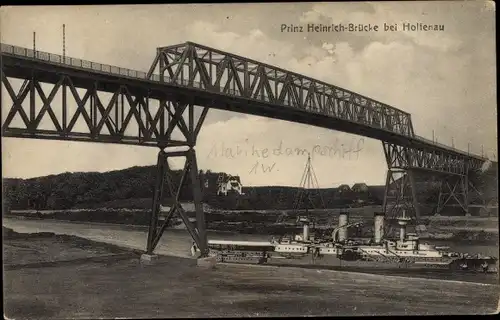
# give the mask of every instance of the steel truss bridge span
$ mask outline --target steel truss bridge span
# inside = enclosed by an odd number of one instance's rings
[[[2,72],[2,83],[12,104],[2,124],[2,136],[10,137],[117,143],[161,147],[157,166],[159,175],[164,175],[168,167],[166,159],[171,156],[186,156],[185,174],[194,170],[190,175],[194,189],[200,189],[194,147],[205,117],[210,108],[268,117],[351,133],[381,140],[388,167],[385,208],[395,214],[404,208],[418,216],[412,173],[419,170],[454,177],[455,186],[449,188],[455,199],[467,210],[468,177],[480,168],[487,159],[415,136],[410,114],[398,109],[350,91],[295,73],[239,56],[190,42],[158,48],[155,59],[147,73],[5,44],[1,44]],[[168,222],[169,218],[159,228],[156,223],[163,186],[163,181],[156,188],[148,251],[152,252]],[[198,213],[201,208],[201,197],[197,205],[197,228],[188,228],[201,249],[206,247],[203,213]],[[171,153],[165,148],[187,146],[189,151]],[[173,205],[168,217],[176,212],[185,216],[180,205]],[[18,91],[14,90],[11,79],[20,79],[23,83]],[[195,120],[194,105],[203,107],[199,120]],[[41,129],[41,121],[49,121],[54,129]],[[172,134],[175,128],[183,134],[182,139],[173,139]],[[77,130],[75,124],[80,120],[84,121],[86,128]],[[16,115],[22,119],[22,126],[12,124]],[[44,92],[41,83],[51,85],[50,93]],[[102,97],[103,93],[112,95],[107,104]],[[178,191],[173,190],[174,204],[178,202]],[[460,198],[456,196],[457,185],[464,195]],[[137,127],[137,132],[130,134],[131,126]],[[39,97],[42,107],[36,102]],[[77,105],[73,111],[70,105]]]

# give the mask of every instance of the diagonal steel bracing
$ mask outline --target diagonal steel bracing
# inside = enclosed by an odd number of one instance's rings
[[[462,176],[449,176],[443,177],[440,186],[438,201],[436,209],[436,214],[440,213],[446,205],[453,204],[458,204],[465,213],[465,214],[469,214],[469,184],[467,174]]]
[[[474,174],[475,175],[452,176],[443,177],[440,184],[437,204],[435,208],[435,214],[440,215],[446,206],[461,208],[466,215],[470,214],[470,205],[472,205],[486,208],[486,202],[482,193],[478,190],[474,184],[476,182],[474,178],[478,178],[478,176]]]
[[[146,75],[147,79],[157,80],[161,82],[185,85],[223,94],[273,103],[329,116],[383,129],[406,136],[413,136],[413,129],[411,121],[411,116],[407,113],[374,100],[335,86],[301,75],[243,57],[193,43],[189,42],[182,45],[158,48],[156,56],[151,67]]]
[[[20,91],[22,97],[17,97],[11,90],[7,90],[14,100],[28,95],[29,101],[33,101],[36,80],[57,84],[59,74],[67,77],[62,83],[63,96],[70,98],[74,93],[73,87],[88,89],[96,85],[96,90],[115,93],[119,84],[124,94],[129,95],[125,100],[132,107],[127,119],[140,127],[135,135],[122,138],[123,130],[112,130],[113,126],[120,127],[120,108],[112,107],[109,111],[94,94],[81,100],[92,105],[88,114],[82,111],[81,115],[93,130],[85,137],[72,132],[62,136],[53,115],[54,107],[45,109],[56,129],[47,131],[30,128],[14,128],[3,124],[3,131],[7,136],[58,139],[63,136],[68,140],[123,143],[154,146],[164,135],[165,124],[170,116],[165,109],[166,101],[177,101],[195,99],[197,105],[252,114],[314,125],[361,135],[389,142],[412,151],[412,166],[454,172],[460,170],[460,163],[467,161],[470,168],[480,166],[485,159],[432,142],[415,135],[410,114],[375,100],[336,86],[254,60],[191,42],[159,48],[148,73],[83,60],[54,54],[1,44],[2,58],[2,70],[5,75],[29,80],[26,93]],[[32,122],[35,117],[34,107],[30,106],[29,111],[19,115],[25,123]],[[62,131],[67,128],[67,109],[63,107]],[[153,101],[161,101],[161,111],[155,115]],[[105,117],[105,122],[99,122],[98,117]],[[96,122],[104,127],[93,128]],[[117,101],[124,101],[122,94]]]
[[[451,154],[444,151],[438,152],[434,150],[424,148],[420,150],[415,148],[401,146],[394,144],[384,142],[383,146],[387,164],[389,168],[397,168],[401,169],[412,168],[418,170],[422,170],[439,174],[464,175],[469,174],[469,170],[474,169],[479,166],[479,162],[473,166],[469,165],[469,161],[468,157]]]
[[[20,81],[2,73],[2,84],[12,102],[11,106],[2,125],[2,135],[16,137],[130,144],[160,147],[157,166],[158,179],[154,194],[150,229],[147,250],[151,253],[157,245],[172,215],[176,214],[180,215],[193,239],[205,255],[207,244],[204,215],[201,202],[202,196],[194,147],[210,106],[203,107],[197,121],[195,117],[195,107],[191,96],[179,94],[157,94],[153,97],[149,88],[140,88],[119,82],[115,83],[93,80],[85,82],[79,77],[63,73],[55,75],[51,83],[44,82],[37,72],[31,72],[29,79],[24,79],[16,91],[15,83]],[[179,201],[182,187],[190,181],[194,199],[197,225],[193,227]],[[176,182],[169,178],[168,158],[180,156],[187,158],[179,187],[174,186]],[[171,196],[172,208],[164,223],[158,225],[158,214],[165,187]],[[187,151],[170,151],[177,147],[189,148]]]
[[[180,95],[176,96],[166,95],[160,99],[151,97],[149,90],[118,84],[110,91],[107,84],[94,81],[82,85],[78,78],[62,74],[57,75],[53,83],[42,82],[35,73],[28,79],[24,79],[18,90],[14,89],[17,79],[8,77],[2,72],[2,84],[12,104],[2,124],[2,135],[8,137],[17,137],[130,144],[152,146],[162,145],[177,146],[188,146],[200,130],[201,124],[191,130],[193,134],[187,132],[187,124],[183,118],[184,110],[188,110],[192,115],[194,108],[189,97]],[[176,127],[181,133],[181,137],[171,137]],[[202,109],[202,119],[207,115],[208,107]]]
[[[181,218],[192,238],[204,256],[207,254],[207,239],[204,214],[201,199],[202,201],[201,187],[197,165],[196,157],[194,149],[190,149],[187,151],[168,151],[160,150],[158,154],[156,183],[154,192],[150,223],[147,244],[147,253],[152,254],[159,242],[172,217],[176,214]],[[182,191],[188,179],[191,183],[196,214],[196,226],[193,225],[181,204]],[[172,177],[168,159],[173,157],[185,157],[186,161],[181,172],[181,178],[177,185]],[[164,217],[163,222],[159,223],[161,204],[164,198],[165,186],[169,195],[169,201],[170,209]]]
[[[417,193],[417,186],[415,182],[415,176],[417,172],[427,172],[438,176],[441,180],[436,213],[440,213],[447,204],[458,204],[465,214],[469,214],[469,188],[475,189],[468,179],[477,172],[480,163],[471,162],[466,157],[433,150],[419,150],[383,142],[383,147],[388,169],[384,202],[383,206],[388,218],[393,219],[401,215],[404,209],[406,215],[412,217],[417,224],[420,217],[420,210]]]
[[[161,127],[166,125],[165,138],[169,140],[175,128],[178,128],[186,139],[189,149],[185,151],[173,151],[169,144],[158,143],[160,150],[158,154],[156,183],[153,198],[147,244],[147,253],[152,254],[173,216],[178,214],[192,238],[200,250],[202,256],[207,256],[208,248],[204,213],[202,203],[202,192],[195,150],[196,141],[208,111],[205,107],[196,121],[193,103],[177,102],[169,103],[163,99],[159,105],[170,105],[166,110],[168,115]],[[196,226],[193,226],[181,204],[182,191],[188,180],[190,181],[196,216]],[[184,167],[181,172],[180,181],[174,181],[168,160],[173,157],[185,157]],[[160,209],[164,196],[165,186],[168,192],[170,209],[159,226]],[[184,116],[187,112],[187,124]]]
[[[384,196],[383,209],[388,220],[386,227],[386,234],[391,235],[395,224],[395,219],[402,216],[404,211],[405,215],[412,218],[413,225],[417,225],[420,217],[420,209],[418,204],[418,200],[416,192],[415,178],[413,170],[397,169],[390,168],[387,173],[386,180],[386,186]]]

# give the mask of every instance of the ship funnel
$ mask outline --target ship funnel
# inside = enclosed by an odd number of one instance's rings
[[[309,225],[308,223],[304,223],[303,228],[303,239],[304,241],[308,241],[309,237]]]
[[[383,212],[375,212],[374,215],[374,243],[379,244],[384,237],[384,225],[385,213]]]
[[[347,240],[348,236],[348,230],[347,226],[349,222],[349,213],[347,212],[341,212],[339,215],[339,220],[338,229],[339,227],[338,236],[338,241],[341,242]]]
[[[405,241],[406,235],[406,227],[409,222],[411,219],[405,215],[405,210],[403,210],[402,215],[402,216],[397,218],[398,223],[400,226],[400,240],[401,242]]]
[[[307,217],[299,217],[301,216],[297,217],[297,222],[301,222],[303,225],[303,241],[308,241],[309,239],[309,229],[310,219]]]

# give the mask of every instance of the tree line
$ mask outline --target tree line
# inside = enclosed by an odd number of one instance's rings
[[[52,210],[76,208],[93,208],[111,203],[122,203],[129,207],[148,207],[154,191],[156,175],[154,166],[144,166],[102,173],[94,172],[87,172],[65,173],[28,179],[15,179],[9,178],[3,179],[3,188],[4,202],[7,207],[14,210],[34,209],[39,210]],[[337,206],[352,202],[359,198],[376,203],[380,202],[379,197],[375,197],[368,193],[340,197],[333,189],[312,190],[308,195],[303,194],[300,198],[299,188],[285,187],[243,187],[244,195],[229,194],[228,196],[217,196],[217,180],[221,172],[200,171],[200,178],[203,197],[203,201],[211,206],[226,209],[289,209],[308,206],[317,208]],[[181,191],[180,201],[191,201],[193,197],[191,183],[188,178]],[[179,184],[182,172],[178,170],[170,173],[171,178],[175,185]],[[165,188],[163,204],[168,206],[170,197],[169,188]],[[297,197],[302,199],[297,203]]]
[[[65,173],[29,179],[3,179],[4,206],[14,210],[34,209],[39,210],[49,210],[79,208],[95,208],[112,206],[130,208],[150,208],[156,177],[156,166],[144,166],[102,173],[94,172],[87,172]],[[356,192],[352,191],[341,192],[336,188],[313,190],[305,193],[298,188],[269,186],[259,187],[243,187],[244,195],[229,194],[228,196],[217,196],[217,180],[221,173],[200,170],[200,181],[204,202],[216,208],[227,209],[252,210],[291,209],[302,208],[332,208],[350,206],[373,205],[381,205],[384,197],[384,186],[368,186],[368,190]],[[425,188],[420,188],[419,201],[423,203],[436,203],[438,193],[437,184],[427,184]],[[181,191],[180,201],[192,201],[193,197],[191,182],[187,179]],[[182,172],[178,170],[170,173],[171,178],[175,185],[179,184]],[[171,197],[169,189],[165,187],[163,204],[168,205]],[[493,189],[497,190],[495,181]],[[496,173],[492,178],[496,179]]]

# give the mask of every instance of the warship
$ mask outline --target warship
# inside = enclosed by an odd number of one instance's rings
[[[498,273],[498,258],[477,254],[470,254],[450,251],[448,247],[440,247],[421,242],[416,234],[406,234],[406,225],[410,219],[403,215],[397,220],[400,225],[400,235],[399,239],[384,238],[383,231],[384,213],[375,213],[375,233],[373,238],[367,241],[347,238],[349,227],[356,226],[362,222],[347,223],[348,213],[341,213],[339,221],[339,226],[332,231],[331,239],[316,238],[309,233],[309,221],[305,218],[300,219],[303,226],[303,232],[294,236],[285,236],[267,241],[243,241],[221,240],[212,239],[208,241],[209,251],[209,256],[214,256],[218,262],[270,264],[281,263],[296,265],[335,266],[346,268],[379,268],[390,269],[394,268],[423,269],[446,269],[454,271],[460,271]]]
[[[212,239],[208,241],[209,255],[215,257],[218,262],[241,263],[274,264],[301,265],[350,268],[417,269],[440,269],[458,271],[493,273],[498,273],[498,259],[494,257],[450,251],[448,247],[438,246],[427,243],[423,243],[415,233],[407,233],[407,226],[412,220],[403,208],[400,216],[395,219],[399,228],[399,235],[390,237],[385,235],[387,229],[384,212],[374,212],[374,233],[371,238],[366,240],[349,237],[350,228],[362,226],[363,222],[349,222],[349,212],[340,212],[338,220],[338,226],[334,228],[330,235],[317,237],[311,232],[311,225],[314,221],[310,218],[306,208],[306,214],[302,216],[297,216],[296,223],[302,225],[302,232],[298,234],[275,237],[268,241],[237,241]],[[306,166],[306,174],[315,176],[310,164],[310,157]],[[193,255],[199,254],[194,246],[192,250]]]

